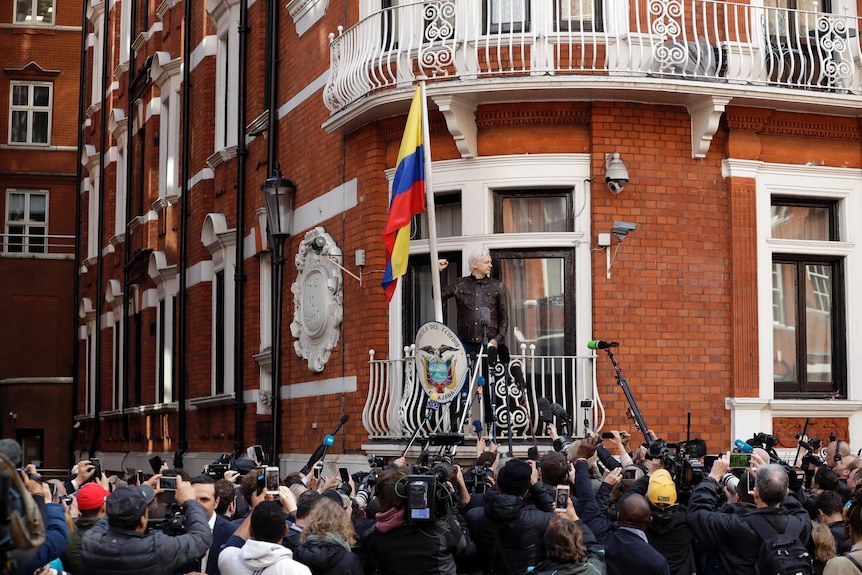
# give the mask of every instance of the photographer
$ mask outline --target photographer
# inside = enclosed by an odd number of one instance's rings
[[[650,505],[651,521],[645,530],[649,543],[666,558],[672,575],[690,575],[696,571],[692,542],[692,535],[686,521],[686,509],[678,503],[676,486],[669,472],[661,467],[660,461],[654,460],[649,473],[637,480],[628,488],[624,497],[636,493],[646,497]]]
[[[475,554],[475,547],[456,519],[454,513],[449,513],[446,519],[434,519],[420,523],[408,523],[406,515],[409,468],[401,467],[382,470],[378,477],[376,491],[379,508],[374,525],[360,534],[360,540],[374,568],[381,574],[453,574],[457,572],[456,559],[468,559]],[[430,492],[428,498],[435,497]]]
[[[130,574],[153,575],[172,575],[179,568],[203,557],[211,544],[212,536],[203,507],[196,500],[195,488],[178,476],[176,480],[175,501],[181,505],[185,523],[186,533],[170,536],[158,530],[147,531],[148,507],[156,495],[153,487],[161,476],[156,474],[145,485],[134,487],[127,486],[116,489],[106,500],[107,517],[100,520],[84,537],[82,543],[82,553],[87,572],[92,575],[126,575]]]
[[[483,507],[471,509],[465,517],[475,541],[478,552],[483,561],[482,566],[483,573],[523,573],[529,566],[536,565],[543,557],[543,538],[549,522],[553,516],[554,498],[547,493],[540,479],[535,465],[518,459],[509,459],[497,472],[496,492],[491,490],[485,494]],[[525,500],[528,494],[532,497],[536,507],[528,505]]]
[[[776,533],[799,532],[798,540],[804,545],[808,540],[811,529],[810,518],[795,493],[788,489],[790,478],[785,468],[777,464],[771,464],[754,451],[751,461],[757,473],[753,495],[757,509],[744,516],[718,512],[720,483],[729,467],[729,453],[721,455],[713,464],[710,474],[693,490],[687,509],[688,523],[694,535],[717,560],[719,573],[754,573],[757,565],[763,540],[752,525],[765,523]]]

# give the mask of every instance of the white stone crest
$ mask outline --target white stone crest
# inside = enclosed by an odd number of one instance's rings
[[[294,319],[290,326],[292,335],[295,339],[294,348],[297,355],[307,360],[308,368],[313,372],[322,372],[330,356],[331,351],[338,343],[343,317],[343,272],[326,257],[340,262],[343,253],[323,227],[317,227],[306,233],[295,259],[297,277],[291,288],[294,298]]]

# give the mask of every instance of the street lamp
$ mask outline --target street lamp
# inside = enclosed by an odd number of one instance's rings
[[[279,164],[276,160],[272,175],[261,186],[267,211],[267,223],[271,255],[272,274],[271,281],[272,290],[273,314],[271,342],[271,365],[272,375],[271,406],[273,439],[272,446],[271,464],[280,467],[278,460],[281,449],[280,410],[281,350],[282,302],[283,291],[284,243],[292,232],[294,197],[296,190],[295,184],[282,176]]]

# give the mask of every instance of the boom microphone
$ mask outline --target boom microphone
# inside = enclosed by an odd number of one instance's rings
[[[551,413],[556,417],[565,422],[570,423],[572,422],[572,418],[561,405],[555,402],[550,405]]]
[[[323,442],[310,457],[307,463],[301,470],[302,475],[307,475],[313,466],[324,457],[329,446],[334,445],[334,436],[349,419],[349,414],[344,413],[332,434],[327,434],[324,438]]]
[[[538,405],[540,419],[546,424],[552,423],[553,419],[553,414],[550,403],[548,399],[541,396],[537,401]]]
[[[608,342],[600,340],[594,340],[588,342],[587,347],[592,350],[608,349],[615,347],[619,347],[619,342]]]

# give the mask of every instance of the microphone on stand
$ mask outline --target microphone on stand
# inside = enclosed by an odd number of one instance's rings
[[[551,405],[548,399],[544,397],[540,397],[537,402],[538,404],[539,414],[540,418],[545,424],[552,423],[553,419],[553,413],[551,409]]]

